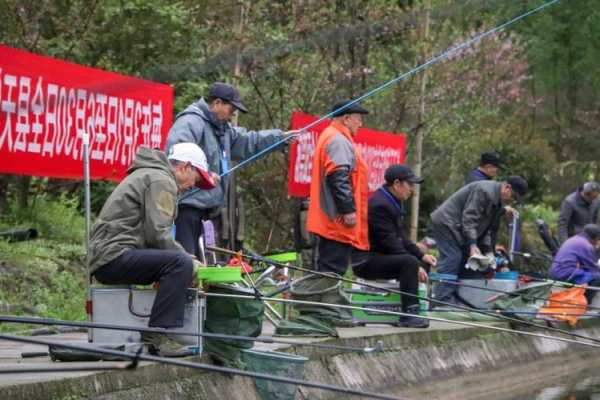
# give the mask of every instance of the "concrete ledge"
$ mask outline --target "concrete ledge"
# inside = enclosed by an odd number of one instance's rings
[[[521,371],[510,380],[528,379],[521,372],[531,366],[542,372],[541,360],[551,360],[554,366],[562,366],[566,360],[580,368],[585,368],[595,363],[600,350],[551,340],[491,331],[483,328],[469,328],[445,324],[433,324],[432,328],[425,330],[414,330],[391,328],[362,328],[340,329],[340,338],[328,340],[324,342],[362,347],[374,345],[380,339],[387,351],[376,353],[347,353],[296,346],[279,347],[278,350],[308,356],[310,360],[306,367],[306,379],[368,390],[422,398],[435,398],[435,388],[445,382],[455,382],[485,374],[496,374],[500,371],[512,376],[510,371]],[[135,371],[114,371],[39,383],[0,387],[0,398],[20,400],[92,398],[106,400],[129,399],[151,400],[166,399],[259,399],[251,379],[223,375],[151,363],[141,366]],[[337,394],[305,388],[300,388],[305,398],[324,399],[345,397]],[[584,335],[600,338],[600,328],[592,327],[578,331]],[[481,387],[473,385],[473,393],[479,394]],[[452,398],[443,389],[443,398]]]

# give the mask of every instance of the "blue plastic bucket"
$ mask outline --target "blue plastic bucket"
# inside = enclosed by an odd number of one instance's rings
[[[518,272],[516,271],[510,271],[506,272],[499,272],[495,273],[494,278],[494,279],[507,280],[517,280],[518,278]]]

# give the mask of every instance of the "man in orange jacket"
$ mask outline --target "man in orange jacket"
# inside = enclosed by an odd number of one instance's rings
[[[333,121],[322,133],[317,142],[314,155],[311,181],[310,202],[307,220],[307,230],[318,236],[317,255],[317,271],[332,272],[344,275],[349,264],[353,248],[369,250],[367,216],[368,198],[368,169],[353,138],[362,124],[362,116],[369,112],[357,103],[347,106],[352,101],[346,100],[334,105],[332,111]]]

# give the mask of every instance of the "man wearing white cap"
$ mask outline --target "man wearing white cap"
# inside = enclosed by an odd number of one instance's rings
[[[115,189],[106,201],[92,230],[90,248],[90,265],[93,276],[102,284],[143,284],[160,283],[148,326],[169,329],[183,326],[186,289],[192,282],[195,261],[173,237],[172,227],[176,214],[177,195],[194,187],[209,189],[216,185],[208,171],[206,158],[200,147],[192,143],[179,143],[172,147],[168,157],[162,151],[141,147],[128,171],[128,175]],[[163,334],[142,334],[142,340],[150,345],[150,351],[163,356],[176,356],[187,355],[181,346]]]

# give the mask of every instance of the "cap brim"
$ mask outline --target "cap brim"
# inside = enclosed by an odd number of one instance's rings
[[[231,104],[238,110],[243,113],[248,113],[248,111],[246,107],[240,102],[234,101],[230,101]]]
[[[202,179],[199,183],[196,184],[196,187],[202,189],[212,189],[216,187],[216,183],[210,174],[206,171],[196,168],[200,175],[201,175]]]
[[[420,184],[424,182],[424,178],[418,176],[414,176],[412,177],[407,179],[408,182],[416,184]]]

